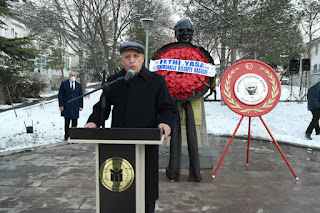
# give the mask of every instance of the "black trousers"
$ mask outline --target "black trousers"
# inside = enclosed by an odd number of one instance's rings
[[[205,97],[203,98],[206,99],[211,95],[212,95],[213,92],[214,94],[214,100],[218,100],[216,99],[217,91],[216,93],[216,88],[210,87],[210,93]]]
[[[183,105],[185,111],[186,117],[186,129],[187,139],[189,158],[190,163],[189,166],[189,175],[188,180],[193,181],[197,181],[197,182],[201,181],[200,168],[200,164],[198,148],[197,136],[196,132],[194,116],[192,106],[190,101],[186,101]],[[168,179],[172,180],[179,181],[180,177],[181,159],[181,145],[182,141],[181,134],[181,129],[180,116],[178,116],[173,132],[171,133],[170,150],[170,156],[168,168],[166,168],[166,174]]]
[[[307,134],[311,134],[314,128],[316,133],[316,134],[320,134],[319,120],[320,116],[320,109],[314,109],[316,110],[311,110],[311,112],[313,116],[312,120],[309,125],[306,131]]]
[[[155,201],[154,201],[150,203],[146,203],[145,206],[145,213],[154,213],[155,209]]]
[[[77,127],[77,123],[78,119],[76,117],[75,119],[65,118],[65,140],[68,140],[69,136],[70,120],[71,122],[71,126],[73,127]]]

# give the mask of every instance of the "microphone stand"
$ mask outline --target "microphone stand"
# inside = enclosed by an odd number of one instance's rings
[[[101,107],[100,120],[102,124],[102,127],[104,130],[105,126],[105,118],[104,120],[105,116],[106,103],[106,99],[104,95],[102,95],[101,98]],[[105,80],[105,70],[103,70],[103,77],[101,86],[103,86],[104,85],[106,81]]]
[[[119,77],[113,81],[107,82],[103,79],[103,81],[100,87],[83,95],[77,97],[69,100],[67,103],[72,103],[78,100],[79,99],[84,97],[101,89],[103,89],[103,91],[105,91],[112,85],[120,81],[125,80],[126,77],[125,76]],[[105,115],[106,101],[104,95],[102,95],[101,100],[101,116],[102,128],[105,128]]]

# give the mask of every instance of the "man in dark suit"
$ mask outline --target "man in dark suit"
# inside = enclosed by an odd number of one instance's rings
[[[82,95],[83,94],[82,89],[82,87],[80,83],[76,82],[76,72],[71,71],[73,72],[70,72],[69,79],[62,82],[60,86],[59,92],[58,94],[59,106],[61,113],[62,117],[63,115],[65,119],[65,134],[64,139],[68,141],[69,135],[69,131],[70,121],[72,127],[76,127],[77,125],[77,121],[79,117],[79,111],[82,111],[83,107],[83,97],[78,100],[72,103],[67,103],[69,100],[77,97]]]
[[[319,135],[320,133],[319,121],[320,115],[320,82],[319,82],[308,89],[307,97],[308,101],[308,110],[311,111],[311,112],[313,116],[312,120],[309,125],[306,131],[305,135],[306,139],[311,140],[312,140],[311,135],[311,134],[314,128],[315,130],[316,135]]]
[[[119,49],[121,54],[120,59],[123,69],[118,73],[108,78],[109,82],[127,74],[126,72],[134,71],[134,76],[128,82],[120,81],[115,85],[104,91],[102,95],[106,97],[106,119],[108,119],[111,108],[113,105],[112,114],[112,127],[121,128],[158,128],[164,130],[165,138],[170,134],[175,122],[177,115],[177,109],[173,102],[163,76],[150,72],[143,64],[145,51],[144,46],[135,42],[128,42],[120,45]],[[155,145],[146,145],[145,168],[146,192],[145,197],[146,209],[146,213],[153,213],[155,208],[155,203],[159,196],[158,168],[159,158],[159,146]],[[101,102],[99,101],[93,108],[93,112],[89,118],[85,128],[95,128],[102,125],[101,116]]]

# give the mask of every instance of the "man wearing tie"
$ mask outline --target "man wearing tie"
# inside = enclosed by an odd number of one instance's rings
[[[64,81],[61,83],[58,95],[59,107],[61,112],[61,116],[64,116],[65,120],[65,134],[64,139],[68,141],[69,135],[69,130],[70,122],[71,120],[71,124],[72,128],[77,126],[77,121],[79,117],[79,111],[82,111],[83,107],[83,98],[81,98],[76,101],[71,103],[67,103],[69,100],[77,97],[83,95],[82,91],[82,87],[80,83],[76,82],[76,76],[77,76],[76,72],[72,71],[71,73],[70,71],[69,79]]]

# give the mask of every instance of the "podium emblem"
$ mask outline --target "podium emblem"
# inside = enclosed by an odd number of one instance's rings
[[[132,166],[126,159],[119,157],[113,157],[108,159],[101,165],[100,170],[100,180],[103,186],[109,190],[115,192],[120,192],[124,191],[129,188],[132,184],[134,179],[134,171]]]

